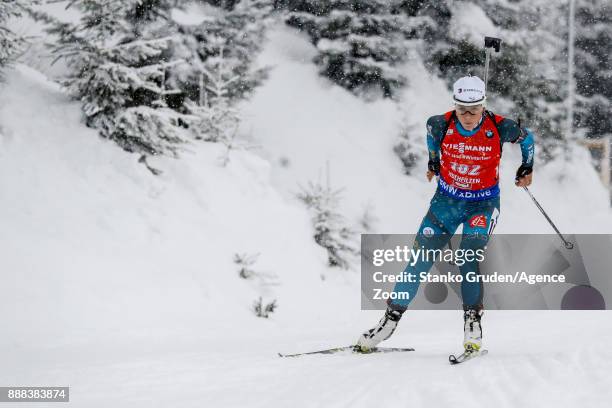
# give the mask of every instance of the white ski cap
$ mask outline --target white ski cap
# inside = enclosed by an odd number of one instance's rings
[[[454,83],[453,90],[453,101],[458,104],[468,106],[483,104],[486,99],[485,90],[485,84],[478,76],[467,76],[459,79]]]

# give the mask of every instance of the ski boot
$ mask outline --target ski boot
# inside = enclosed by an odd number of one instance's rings
[[[375,327],[367,331],[360,336],[356,344],[353,348],[353,351],[363,353],[371,352],[379,343],[389,338],[395,330],[403,312],[388,307],[383,317]]]
[[[482,331],[481,320],[483,313],[482,306],[472,306],[464,308],[464,348],[466,352],[476,352],[480,350],[482,345]]]

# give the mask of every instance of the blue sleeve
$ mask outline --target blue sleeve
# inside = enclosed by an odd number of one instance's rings
[[[529,129],[525,128],[526,136],[520,141],[520,145],[522,156],[522,164],[528,167],[532,167],[534,162],[534,157],[535,147],[533,133]]]
[[[429,118],[427,122],[427,145],[429,153],[429,160],[435,161],[439,161],[440,157],[440,146],[442,138],[442,134],[446,125],[446,121],[443,115],[437,115]]]
[[[427,145],[429,153],[429,159],[434,161],[439,160],[440,156],[440,145],[439,143],[428,130],[427,137]]]
[[[512,120],[504,118],[498,125],[498,128],[502,144],[506,142],[515,143],[519,143],[522,155],[522,164],[528,167],[532,167],[534,162],[535,147],[533,134],[529,128],[520,127],[518,123]]]

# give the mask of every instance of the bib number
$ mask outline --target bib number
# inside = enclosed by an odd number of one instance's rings
[[[480,173],[481,165],[469,165],[460,163],[452,162],[450,164],[452,170],[457,173],[464,175],[476,176]]]

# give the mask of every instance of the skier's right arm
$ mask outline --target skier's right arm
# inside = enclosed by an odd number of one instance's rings
[[[427,178],[429,182],[435,176],[439,175],[440,167],[440,146],[442,138],[442,133],[446,124],[445,119],[443,115],[439,115],[430,117],[427,122],[427,135],[428,157],[428,165]]]

